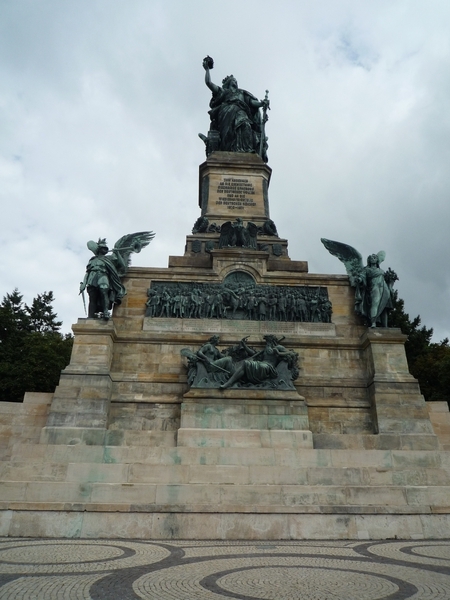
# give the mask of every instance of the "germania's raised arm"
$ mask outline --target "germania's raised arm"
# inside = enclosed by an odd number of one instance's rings
[[[218,89],[220,88],[211,81],[210,70],[213,66],[213,60],[208,55],[203,61],[203,66],[205,70],[205,83],[210,90],[214,93],[217,93]]]

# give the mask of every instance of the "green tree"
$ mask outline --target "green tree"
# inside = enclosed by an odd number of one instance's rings
[[[30,324],[31,331],[42,333],[54,332],[58,332],[63,322],[59,321],[56,321],[57,316],[53,310],[52,303],[54,300],[53,291],[38,294],[33,300],[31,306],[25,305],[27,314]]]
[[[30,326],[29,318],[23,301],[23,297],[16,288],[11,294],[7,294],[4,298],[0,308],[2,320],[2,326],[5,327],[5,335],[9,334],[13,335],[19,332],[29,330]]]
[[[447,338],[438,343],[431,343],[433,329],[421,325],[420,315],[411,320],[409,316],[404,309],[404,301],[398,297],[398,292],[394,290],[394,308],[389,315],[389,326],[401,328],[402,333],[408,336],[405,345],[405,349],[410,372],[419,382],[421,391],[427,401],[446,401],[450,403],[450,346]]]
[[[393,299],[394,307],[389,316],[389,327],[399,327],[403,333],[408,336],[407,340],[405,344],[405,349],[410,370],[414,368],[415,363],[419,356],[423,355],[429,347],[433,333],[433,328],[428,329],[426,326],[421,326],[421,317],[418,316],[411,320],[409,314],[404,311],[404,300],[398,297],[398,291],[394,289],[394,295]]]
[[[430,344],[424,353],[417,358],[414,365],[414,375],[419,381],[422,392],[426,399],[432,401],[445,401],[450,402],[450,349],[447,338],[439,343]]]
[[[15,289],[11,294],[7,294],[0,305],[0,401],[22,401],[25,391],[53,392],[59,380],[60,373],[70,360],[73,339],[71,335],[60,334],[61,323],[54,312],[52,304],[54,300],[53,292],[38,294],[29,307],[23,301],[23,296]]]

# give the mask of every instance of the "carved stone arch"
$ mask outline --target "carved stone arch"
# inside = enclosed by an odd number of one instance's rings
[[[246,273],[248,275],[253,279],[255,284],[262,284],[263,280],[259,271],[252,266],[247,264],[242,266],[234,264],[233,265],[229,265],[223,268],[218,274],[222,281],[223,282],[227,277],[233,273],[238,272]]]
[[[240,284],[256,286],[256,282],[254,277],[247,271],[243,270],[235,270],[228,273],[222,282],[223,285],[227,285],[231,284],[238,285]]]

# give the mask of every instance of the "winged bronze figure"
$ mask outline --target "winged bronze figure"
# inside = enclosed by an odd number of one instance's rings
[[[114,304],[120,304],[127,291],[120,280],[127,272],[131,262],[131,253],[138,253],[151,242],[155,235],[151,230],[124,235],[118,240],[110,252],[105,238],[99,238],[98,243],[92,240],[87,243],[87,247],[95,254],[89,261],[84,279],[80,286],[80,293],[84,294],[86,287],[89,297],[88,318],[102,318],[106,320],[110,319],[110,312]]]
[[[219,240],[219,248],[230,247],[242,247],[246,248],[257,249],[257,239],[258,227],[253,223],[249,221],[245,227],[242,220],[239,216],[235,222],[227,221],[221,227],[221,232]]]
[[[321,238],[322,243],[332,255],[337,257],[344,265],[348,274],[351,286],[355,288],[355,312],[363,317],[370,327],[388,327],[388,313],[393,307],[393,284],[398,278],[395,272],[389,268],[386,272],[379,266],[385,259],[386,254],[383,250],[368,256],[366,266],[364,266],[361,254],[353,247],[344,243]]]

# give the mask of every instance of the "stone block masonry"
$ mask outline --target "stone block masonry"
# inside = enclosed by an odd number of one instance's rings
[[[54,394],[27,394],[23,404],[0,403],[0,532],[1,536],[95,538],[138,538],[158,540],[258,540],[426,538],[450,537],[450,416],[444,404],[426,405],[415,380],[408,372],[404,348],[405,337],[397,329],[367,329],[354,313],[354,293],[346,276],[309,274],[307,261],[292,261],[287,254],[287,241],[272,235],[261,235],[258,248],[218,247],[220,233],[215,230],[188,235],[185,256],[169,258],[168,268],[132,267],[123,281],[128,293],[109,321],[81,318],[73,328],[75,336],[71,362],[63,372]],[[222,318],[146,316],[147,290],[166,286],[188,289],[193,285],[218,286],[226,280],[280,293],[286,290],[324,290],[332,308],[331,322],[262,318],[246,319],[243,307],[239,320],[228,314]],[[286,348],[299,354],[299,373],[289,390],[240,386],[229,390],[189,388],[183,348],[195,352],[214,334],[220,335],[219,349],[237,345],[244,336],[255,351],[264,347],[263,335],[276,335]],[[200,168],[200,205],[203,215],[220,225],[239,216],[261,228],[269,216],[268,193],[271,171],[256,155],[213,153]]]

